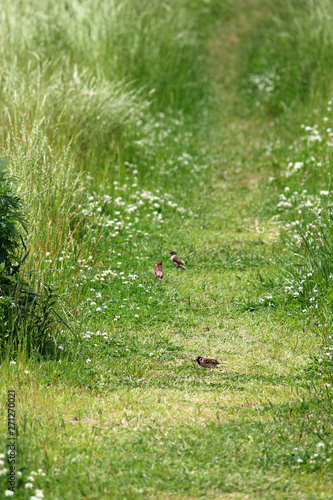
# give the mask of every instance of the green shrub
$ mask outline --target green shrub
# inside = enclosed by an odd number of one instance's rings
[[[21,257],[20,252],[22,241],[22,230],[26,230],[26,211],[22,205],[20,197],[13,193],[14,179],[9,177],[5,169],[8,164],[6,159],[0,157],[0,229],[1,233],[0,244],[0,267],[2,275],[12,275],[15,269],[13,264],[19,262]]]

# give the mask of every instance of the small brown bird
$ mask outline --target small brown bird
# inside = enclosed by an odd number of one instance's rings
[[[196,360],[201,367],[207,368],[211,368],[221,364],[218,360],[214,359],[206,358],[201,356],[197,356],[199,357],[196,357]]]
[[[186,270],[187,269],[184,264],[179,258],[176,253],[177,252],[172,251],[170,252],[171,258],[171,260],[176,267],[180,267]]]
[[[162,267],[162,261],[157,261],[157,262],[154,268],[154,274],[155,278],[159,280],[163,283],[164,283],[163,277],[164,273]]]

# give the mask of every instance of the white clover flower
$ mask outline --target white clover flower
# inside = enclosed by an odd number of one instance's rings
[[[5,454],[3,453],[0,454],[0,459],[4,459],[5,458]]]
[[[10,365],[16,365],[16,361],[12,360],[11,362],[10,360]]]
[[[298,458],[297,461],[299,463],[303,463],[303,460],[300,458]]]
[[[320,443],[316,443],[318,444],[316,445],[318,449],[322,449],[320,448],[324,449],[325,448],[325,444],[322,442],[318,442]]]
[[[35,477],[31,475],[26,479],[29,481],[35,481]]]
[[[26,483],[25,486],[25,488],[29,489],[33,488],[33,484],[31,483]]]
[[[86,361],[86,363],[89,363],[87,364],[91,363],[91,359],[88,358]]]
[[[10,490],[5,490],[4,494],[7,498],[8,497],[14,496],[14,492]]]
[[[96,312],[101,312],[102,311],[101,307],[97,307],[96,310]]]
[[[329,194],[329,191],[323,190],[319,192],[321,193],[319,194],[326,196]]]

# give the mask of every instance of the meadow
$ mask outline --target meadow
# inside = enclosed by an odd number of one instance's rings
[[[333,479],[332,358],[333,202],[331,170],[333,140],[332,31],[333,5],[327,0],[285,0],[273,3],[268,0],[184,0],[38,1],[3,0],[0,19],[0,149],[0,294],[1,404],[0,491],[4,498],[35,499],[298,499],[332,499]],[[194,358],[199,355],[215,358],[224,363],[212,370],[199,367]],[[188,270],[174,268],[168,252],[175,249]],[[162,259],[165,284],[154,279],[153,268]],[[13,424],[8,415],[15,415],[15,451],[10,453]],[[9,472],[15,470],[14,487],[8,482]]]

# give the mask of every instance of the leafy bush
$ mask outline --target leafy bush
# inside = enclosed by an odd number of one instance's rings
[[[13,261],[21,259],[17,251],[22,241],[22,231],[18,228],[18,224],[26,231],[26,227],[25,210],[21,203],[21,199],[13,193],[14,180],[6,175],[5,167],[9,164],[6,159],[0,157],[0,228],[1,232],[0,247],[0,268],[2,273],[12,274],[14,272]]]

